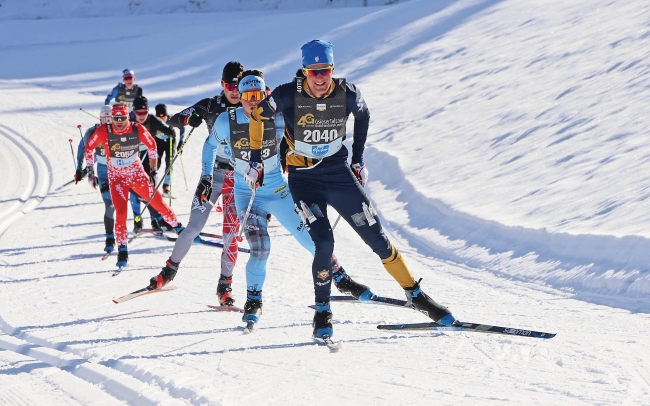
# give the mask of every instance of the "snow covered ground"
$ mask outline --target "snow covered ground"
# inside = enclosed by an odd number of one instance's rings
[[[644,110],[650,72],[649,46],[650,7],[646,2],[473,0],[441,1],[412,0],[384,7],[296,8],[226,12],[63,19],[51,5],[43,6],[44,20],[0,18],[0,265],[0,404],[358,404],[573,404],[650,405],[650,258],[649,145],[644,141],[650,123]],[[144,286],[158,272],[171,251],[171,244],[145,236],[130,244],[130,268],[118,277],[110,277],[114,259],[99,261],[103,246],[102,203],[98,193],[83,183],[54,192],[73,175],[68,139],[78,142],[77,123],[85,128],[96,122],[78,107],[96,113],[124,67],[133,68],[152,105],[163,102],[174,112],[218,91],[221,68],[230,59],[264,71],[272,87],[290,79],[300,63],[299,45],[316,37],[334,42],[338,75],[360,85],[373,117],[365,158],[372,179],[368,189],[389,235],[427,292],[464,320],[555,332],[557,337],[546,340],[467,333],[381,332],[374,327],[379,323],[424,322],[427,318],[417,312],[370,305],[334,304],[335,336],[345,349],[334,355],[310,341],[311,295],[310,258],[282,228],[272,227],[272,247],[262,318],[257,333],[243,337],[239,315],[211,312],[205,305],[214,303],[220,251],[207,246],[193,246],[174,282],[180,289],[114,305],[111,299]],[[346,223],[336,226],[336,254],[349,272],[381,295],[401,298],[403,293]],[[179,165],[174,169],[174,210],[187,222],[190,198],[200,173],[200,148],[207,129],[201,126],[183,155],[188,184],[187,191]],[[245,254],[241,254],[233,283],[238,302],[243,303]],[[219,232],[221,217],[214,213],[208,231]]]

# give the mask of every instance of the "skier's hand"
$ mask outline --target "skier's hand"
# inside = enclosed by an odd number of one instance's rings
[[[74,178],[75,184],[76,184],[83,179],[84,175],[82,170],[81,169],[77,169],[75,173]]]
[[[263,184],[264,170],[264,166],[262,162],[249,162],[249,167],[245,171],[244,177],[246,182],[251,189],[255,189],[258,186],[262,186]]]
[[[196,113],[193,113],[185,117],[185,125],[188,125],[192,127],[196,127],[200,126],[203,121],[202,116]]]
[[[200,205],[202,206],[209,201],[212,191],[212,179],[213,179],[211,175],[202,175],[200,182],[196,188],[195,195],[198,199]]]
[[[362,187],[364,187],[367,182],[369,173],[367,169],[363,163],[353,163],[350,167],[354,175],[355,175]]]
[[[150,182],[155,186],[157,182],[157,169],[154,168],[156,167],[152,167],[149,172]]]
[[[97,189],[98,185],[98,180],[94,173],[94,170],[90,169],[89,169],[87,173],[88,175],[88,183],[95,189]]]

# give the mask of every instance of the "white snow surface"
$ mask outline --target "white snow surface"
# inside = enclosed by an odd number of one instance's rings
[[[650,4],[640,1],[412,0],[382,7],[332,7],[284,0],[277,11],[262,1],[243,12],[226,8],[199,13],[183,13],[184,2],[160,1],[160,15],[147,8],[154,2],[140,1],[141,9],[105,18],[105,2],[0,1],[0,197],[0,404],[304,405],[309,404],[399,405],[426,404],[549,404],[650,405],[650,217],[648,117],[644,110],[650,79]],[[381,332],[376,324],[425,322],[429,319],[414,311],[360,304],[333,304],[335,340],[343,342],[342,352],[330,353],[310,339],[313,298],[309,256],[281,227],[271,227],[272,246],[264,295],[264,313],[255,333],[244,337],[239,314],[211,312],[205,304],[215,304],[220,250],[205,246],[193,246],[173,283],[180,288],[115,305],[110,300],[145,286],[170,255],[173,244],[145,236],[130,243],[130,266],[119,276],[111,277],[115,256],[103,262],[103,204],[98,193],[84,182],[54,191],[73,177],[69,139],[76,151],[80,131],[96,123],[80,107],[95,115],[124,68],[132,68],[152,105],[165,102],[172,113],[220,91],[221,68],[232,59],[263,70],[271,87],[290,80],[300,64],[300,46],[315,37],[335,43],[336,74],[360,86],[372,114],[365,157],[371,180],[367,188],[387,233],[426,292],[463,320],[558,333],[551,340],[457,332]],[[336,227],[336,254],[349,273],[381,295],[402,299],[403,292],[347,223]],[[187,223],[193,190],[200,176],[200,151],[207,128],[197,128],[183,156],[187,189],[180,164],[174,167],[172,208]],[[233,281],[237,304],[244,305],[246,254],[240,254]],[[221,216],[214,212],[206,231],[220,233]],[[13,14],[17,3],[25,4],[25,15]],[[216,6],[219,2],[188,2]]]

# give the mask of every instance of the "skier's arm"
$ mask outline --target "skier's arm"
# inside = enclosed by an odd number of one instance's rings
[[[76,170],[82,170],[83,163],[85,155],[85,145],[87,144],[90,137],[93,134],[96,127],[88,128],[78,146],[77,157],[77,165]]]
[[[169,120],[169,125],[176,128],[182,128],[187,125],[186,120],[188,116],[194,113],[204,116],[208,111],[208,107],[211,100],[207,98],[201,100],[192,106],[185,109],[179,113],[172,116]]]
[[[138,85],[137,96],[143,96],[143,89],[139,86]]]
[[[138,123],[133,123],[138,127],[139,141],[147,147],[149,160],[150,168],[157,168],[158,157],[157,152],[157,147],[154,138],[144,126]]]
[[[251,154],[250,162],[262,162],[261,153],[264,128],[264,121],[267,121],[273,118],[277,112],[283,112],[283,106],[280,88],[276,88],[269,97],[260,102],[256,108],[252,112],[249,126]]]
[[[105,100],[105,105],[109,105],[111,100],[114,99],[116,99],[118,95],[119,84],[113,88],[111,92],[110,91]]]
[[[91,168],[94,166],[94,151],[97,146],[107,137],[106,126],[102,125],[97,128],[92,134],[85,145],[85,149],[86,167]]]
[[[354,164],[363,162],[363,154],[369,126],[370,116],[369,111],[359,89],[355,85],[347,83],[346,100],[348,108],[355,117],[353,133],[352,154],[352,158],[351,162]]]
[[[213,127],[211,132],[204,142],[202,153],[202,176],[207,175],[212,175],[213,171],[213,167],[217,156],[217,151],[220,144],[229,134],[229,130],[228,115],[224,113],[218,117]]]

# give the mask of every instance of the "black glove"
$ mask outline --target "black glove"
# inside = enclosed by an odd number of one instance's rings
[[[212,191],[212,175],[203,175],[201,178],[194,195],[198,198],[200,206],[202,206],[209,201]]]
[[[157,169],[153,168],[151,168],[149,174],[151,183],[155,186],[157,182],[156,175],[157,177]]]
[[[196,127],[200,126],[203,121],[202,117],[198,114],[196,113],[192,113],[192,114],[186,117],[186,125],[188,125],[192,127]]]
[[[75,173],[74,178],[75,184],[76,184],[83,179],[84,175],[83,171],[81,169],[77,169]]]

